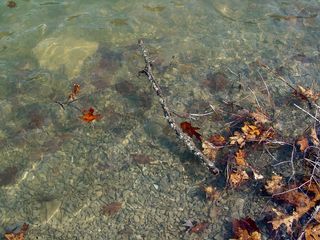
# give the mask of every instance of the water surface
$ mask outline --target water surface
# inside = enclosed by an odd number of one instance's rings
[[[225,192],[220,203],[214,204],[207,202],[199,186],[217,181],[178,141],[166,125],[158,101],[146,79],[137,74],[144,66],[137,45],[138,39],[143,38],[154,60],[155,74],[160,81],[169,104],[176,112],[203,112],[209,109],[209,104],[218,105],[225,101],[234,101],[250,109],[257,108],[255,98],[248,96],[248,86],[263,100],[263,82],[259,80],[258,70],[262,72],[274,94],[277,106],[285,105],[290,89],[261,70],[255,63],[260,61],[282,72],[292,83],[310,86],[319,80],[319,0],[266,1],[206,0],[200,1],[167,0],[157,1],[90,1],[78,0],[62,1],[16,0],[16,7],[9,8],[6,1],[1,1],[0,9],[0,233],[10,226],[30,222],[29,239],[125,239],[197,239],[198,235],[184,233],[183,221],[189,219],[210,222],[208,229],[200,235],[202,239],[226,239],[230,237],[231,219],[248,216],[262,218],[261,208],[268,199],[259,194],[260,183],[252,182],[242,189]],[[284,106],[279,111],[279,127],[286,136],[294,136],[306,126],[291,128],[306,117],[297,111],[291,116],[292,109]],[[225,128],[226,122],[203,118],[194,123],[202,128],[202,133],[208,136]],[[80,83],[81,89],[78,101],[64,110],[55,101],[65,101],[74,83]],[[92,107],[102,115],[102,120],[92,124],[86,124],[79,119],[82,110]],[[259,152],[262,169],[269,167],[273,159]],[[119,211],[106,210],[110,203],[122,203]],[[222,189],[224,185],[222,177],[217,183]],[[244,90],[237,89],[240,84]]]

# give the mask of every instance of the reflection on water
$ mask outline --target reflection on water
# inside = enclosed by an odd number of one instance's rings
[[[249,108],[256,103],[241,90],[248,85],[259,94],[263,85],[256,71],[258,67],[255,62],[259,60],[284,73],[294,83],[302,83],[309,86],[319,78],[319,1],[309,1],[212,1],[125,1],[32,1],[2,2],[0,8],[0,153],[0,233],[8,227],[26,222],[30,223],[29,239],[146,239],[163,239],[196,238],[196,235],[185,234],[181,222],[190,219],[210,222],[208,228],[200,235],[204,239],[224,239],[230,237],[230,219],[247,216],[258,217],[266,199],[250,190],[250,186],[224,194],[219,204],[209,204],[199,189],[201,182],[215,180],[193,157],[180,146],[173,133],[168,131],[157,101],[146,79],[137,74],[144,64],[137,48],[137,40],[142,37],[155,60],[156,73],[170,104],[178,112],[198,111],[203,112],[208,109],[209,104],[218,104],[225,100],[233,100]],[[289,129],[300,119],[287,116],[292,111],[284,108],[278,124],[284,132],[294,135],[302,129]],[[64,109],[54,102],[66,99],[74,82],[82,86],[78,101]],[[80,121],[81,111],[91,107],[103,115],[102,120],[90,125]],[[276,103],[283,104],[288,100],[283,98],[288,92],[281,83],[269,78],[269,85],[273,88]],[[196,123],[211,133],[225,128],[223,119],[216,117],[214,123],[202,118]],[[270,156],[262,155],[263,165],[267,167],[270,162]]]

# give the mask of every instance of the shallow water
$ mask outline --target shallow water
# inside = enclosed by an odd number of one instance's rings
[[[266,1],[237,1],[233,0],[195,1],[106,1],[52,1],[26,0],[16,2],[18,6],[11,8],[2,0],[0,9],[0,232],[11,226],[25,222],[31,224],[27,239],[106,239],[229,239],[232,219],[247,216],[262,218],[261,208],[268,199],[260,194],[261,183],[253,181],[241,189],[224,192],[221,202],[214,204],[207,202],[199,186],[213,182],[223,189],[224,183],[223,176],[217,180],[190,154],[167,127],[157,100],[146,78],[137,74],[144,66],[137,45],[138,39],[142,38],[154,59],[155,72],[170,105],[176,112],[203,112],[209,110],[209,104],[220,105],[225,99],[251,109],[256,108],[256,100],[248,91],[249,86],[263,104],[265,97],[262,90],[264,86],[257,73],[258,69],[266,79],[274,95],[275,103],[280,107],[277,125],[287,137],[295,136],[306,128],[297,124],[306,118],[298,110],[286,107],[290,90],[281,82],[273,78],[254,63],[258,60],[283,73],[291,82],[308,86],[318,82],[320,53],[319,0]],[[202,118],[195,122],[206,136],[224,129],[226,121]],[[199,235],[185,233],[182,224],[187,219],[210,222],[208,229]],[[65,101],[74,83],[79,83],[81,87],[78,101],[64,110],[55,101]],[[82,110],[92,107],[104,117],[93,124],[86,124],[79,119]],[[273,161],[268,154],[259,152],[252,159],[266,174],[271,172],[270,165]],[[120,201],[122,208],[110,214],[103,206]],[[234,73],[241,74],[240,80]]]

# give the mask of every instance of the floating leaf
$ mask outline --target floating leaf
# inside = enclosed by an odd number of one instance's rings
[[[232,224],[233,226],[234,238],[232,239],[243,240],[261,240],[261,234],[259,229],[256,224],[251,218],[247,217],[248,218],[238,219],[234,219]]]
[[[83,115],[79,118],[86,122],[91,122],[95,120],[99,120],[103,117],[99,114],[94,114],[94,110],[95,111],[92,107],[90,108],[88,109],[90,110],[84,110],[83,113]]]
[[[195,136],[200,142],[201,140],[201,135],[196,131],[200,129],[201,128],[195,127],[194,127],[190,124],[192,123],[186,122],[182,122],[181,121],[180,126],[183,132],[187,134],[187,135],[191,137]]]

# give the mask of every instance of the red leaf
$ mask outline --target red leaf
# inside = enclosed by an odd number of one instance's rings
[[[190,124],[192,123],[186,122],[182,122],[181,121],[180,126],[183,132],[187,134],[187,135],[191,137],[195,136],[200,142],[201,140],[201,135],[195,130],[199,130],[201,128],[195,127],[194,127]]]
[[[99,120],[103,117],[99,114],[94,114],[94,112],[95,110],[91,107],[90,106],[89,110],[84,110],[83,113],[83,115],[79,118],[86,122],[91,122],[95,120]]]

